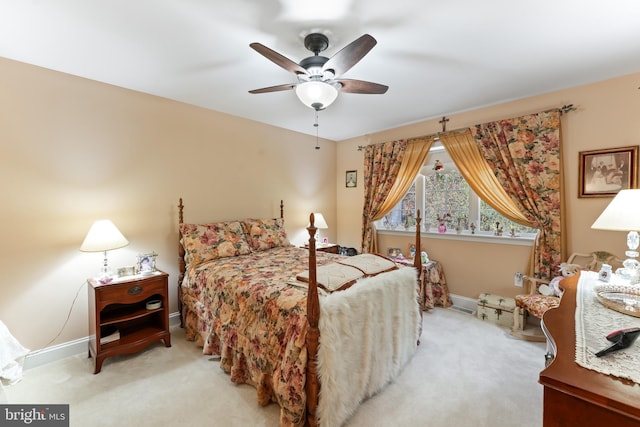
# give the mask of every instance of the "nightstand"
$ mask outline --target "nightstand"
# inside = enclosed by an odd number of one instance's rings
[[[339,245],[335,244],[327,243],[317,243],[316,246],[316,251],[332,253],[337,254],[339,253]],[[305,244],[304,248],[308,250],[308,244]]]
[[[93,278],[88,280],[89,333],[89,356],[94,358],[95,367],[94,374],[99,373],[105,358],[123,354],[138,352],[154,342],[162,340],[167,348],[171,346],[168,316],[168,273],[157,271],[148,276],[133,276],[129,278],[115,279],[112,283],[102,284]]]

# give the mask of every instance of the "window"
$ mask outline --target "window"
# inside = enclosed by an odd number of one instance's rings
[[[492,235],[497,234],[497,229],[501,229],[504,235],[514,234],[526,237],[533,236],[537,233],[536,229],[522,226],[504,217],[483,201],[473,192],[444,149],[440,147],[431,150],[425,164],[413,185],[401,201],[382,219],[376,222],[376,227],[380,230],[415,230],[416,209],[420,209],[422,213],[422,222],[424,231],[437,231],[439,219],[444,219],[448,229],[452,230],[457,227],[469,234],[473,226],[474,234]]]
[[[458,225],[466,229],[470,224],[470,197],[471,189],[462,176],[456,171],[442,172],[438,171],[432,174],[419,176],[418,179],[424,179],[424,211],[425,225],[427,220],[431,224],[437,224],[437,218],[444,218],[449,225]]]

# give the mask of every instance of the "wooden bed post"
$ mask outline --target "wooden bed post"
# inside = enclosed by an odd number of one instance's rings
[[[418,284],[417,284],[420,294],[422,294],[422,288],[424,279],[423,274],[421,250],[421,214],[420,210],[418,208],[417,212],[416,223],[415,246],[416,251],[414,256],[414,260],[413,264],[417,271]],[[420,337],[422,332],[422,328],[423,312],[422,302],[420,302],[420,307],[419,311],[420,315],[420,331],[417,342],[417,345],[420,345]]]
[[[281,200],[280,203],[280,218],[282,219],[284,218],[284,214],[283,209],[284,209],[283,200]]]
[[[421,246],[420,231],[421,231],[420,227],[421,221],[421,213],[419,209],[417,211],[416,223],[415,246],[416,251],[415,253],[413,266],[418,270],[419,277],[421,274],[422,269]]]
[[[307,361],[306,384],[305,388],[306,392],[307,420],[308,425],[314,427],[317,425],[316,418],[316,411],[318,403],[319,391],[320,386],[317,375],[316,362],[320,331],[318,327],[320,311],[317,287],[315,234],[317,230],[314,224],[315,218],[311,212],[308,230],[309,234],[309,277],[307,301],[307,311],[308,329],[306,338],[307,348]]]
[[[184,322],[182,310],[182,295],[181,284],[183,280],[185,272],[186,267],[184,258],[185,254],[184,248],[181,242],[182,235],[181,234],[181,225],[184,223],[183,212],[184,207],[182,198],[179,199],[178,212],[179,225],[178,230],[178,254],[179,260],[178,291],[177,293],[178,297],[178,305],[180,320],[180,327],[183,328],[184,326]]]

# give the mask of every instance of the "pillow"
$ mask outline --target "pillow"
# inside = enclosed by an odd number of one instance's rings
[[[385,272],[397,269],[396,263],[384,256],[376,254],[365,253],[337,261],[341,264],[351,266],[360,270],[367,276],[373,276]]]
[[[282,218],[275,218],[273,219],[246,219],[242,221],[245,234],[250,247],[254,251],[262,251],[277,247],[289,246],[290,244],[287,238],[286,231],[284,227],[284,222]]]
[[[318,286],[330,292],[346,289],[356,282],[356,280],[364,276],[364,274],[360,269],[350,266],[337,263],[329,263],[316,268],[316,281]],[[305,270],[296,276],[297,280],[307,283],[309,282],[309,271]]]
[[[180,228],[182,236],[181,242],[185,250],[185,260],[186,264],[192,266],[220,258],[244,255],[251,253],[251,249],[245,237],[241,223],[238,221],[232,221],[228,222],[223,222],[207,224],[181,224]]]

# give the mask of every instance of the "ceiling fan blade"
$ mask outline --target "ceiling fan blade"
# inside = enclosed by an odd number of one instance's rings
[[[249,93],[256,94],[264,93],[281,91],[294,89],[296,86],[296,84],[284,84],[280,85],[262,88],[260,89],[250,90]]]
[[[365,34],[348,45],[346,46],[334,55],[323,65],[323,70],[333,69],[335,76],[340,76],[346,72],[364,57],[378,42],[373,37],[368,34]]]
[[[348,93],[367,94],[384,94],[388,90],[388,86],[376,83],[366,81],[349,79],[339,79],[335,81],[340,83],[342,86],[340,90],[342,92]]]
[[[250,47],[268,59],[284,69],[294,74],[306,74],[307,70],[302,67],[298,64],[271,49],[259,43],[255,42],[250,44]]]

